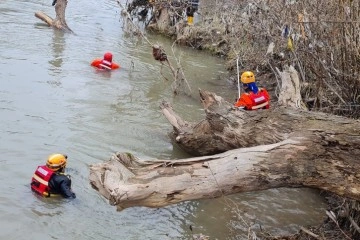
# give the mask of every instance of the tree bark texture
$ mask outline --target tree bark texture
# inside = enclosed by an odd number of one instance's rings
[[[56,18],[54,19],[53,19],[49,16],[46,14],[42,12],[37,12],[36,11],[35,16],[40,19],[46,23],[50,26],[60,30],[73,33],[73,32],[68,26],[65,19],[65,12],[67,4],[67,0],[57,0],[56,4],[55,5]]]
[[[237,148],[249,147],[275,143],[287,139],[291,134],[296,135],[309,125],[307,118],[314,114],[304,110],[299,89],[299,78],[295,69],[291,66],[285,66],[282,72],[278,70],[281,76],[282,86],[278,102],[273,104],[269,110],[248,111],[235,109],[232,103],[227,102],[222,98],[213,93],[199,90],[200,98],[206,114],[206,118],[198,123],[190,123],[184,120],[174,112],[169,103],[163,102],[160,107],[164,115],[173,127],[173,131],[171,134],[171,139],[185,151],[192,155],[196,155],[200,156],[214,154]],[[331,115],[317,114],[326,120]],[[294,124],[296,120],[299,124]]]
[[[158,31],[163,32],[168,29],[169,29],[170,24],[170,20],[169,11],[168,7],[166,7],[158,6],[160,7],[155,10],[159,12],[159,13],[160,14],[156,15],[153,23],[149,24],[148,28],[151,29],[157,30]]]
[[[360,174],[358,170],[360,166],[360,121],[319,113],[302,110],[300,104],[293,104],[300,99],[293,92],[295,97],[284,98],[268,110],[244,111],[236,109],[222,98],[213,93],[200,90],[200,96],[207,118],[197,123],[189,123],[180,118],[174,111],[169,103],[164,102],[160,105],[163,113],[173,127],[172,139],[187,152],[203,156],[186,159],[171,160],[141,161],[129,153],[117,153],[107,162],[95,164],[90,167],[90,181],[92,186],[108,199],[111,205],[116,205],[119,210],[134,206],[160,207],[188,200],[217,197],[229,194],[283,187],[308,187],[326,190],[342,196],[360,200]],[[290,67],[284,70],[282,80],[296,82],[296,70]],[[294,91],[296,87],[287,87],[288,91]]]

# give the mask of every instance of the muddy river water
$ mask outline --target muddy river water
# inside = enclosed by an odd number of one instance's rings
[[[171,82],[161,76],[159,63],[153,60],[150,46],[140,38],[133,38],[123,33],[119,7],[115,0],[69,0],[66,14],[68,26],[77,34],[66,34],[49,28],[33,15],[40,10],[51,16],[56,15],[50,0],[0,0],[0,144],[1,162],[0,179],[3,185],[0,189],[0,239],[150,239],[191,239],[191,233],[202,233],[214,239],[246,239],[248,227],[268,229],[276,227],[275,234],[293,233],[299,225],[317,224],[324,216],[324,202],[317,191],[306,189],[277,189],[252,193],[238,194],[220,199],[186,202],[158,209],[135,207],[118,212],[91,187],[88,180],[90,164],[108,160],[115,151],[127,151],[142,159],[171,159],[189,157],[171,143],[167,135],[172,128],[159,110],[159,103],[164,99],[172,103],[176,111],[187,121],[197,121],[204,116],[197,94],[197,88],[213,91],[231,101],[237,96],[237,88],[224,79],[226,71],[222,60],[189,48],[174,48],[180,58],[193,93],[193,97],[173,96]],[[47,156],[55,151],[68,154],[68,173],[72,175],[73,188],[77,195],[76,200],[52,199],[39,199],[30,191],[29,182],[36,166],[44,163]],[[109,74],[98,73],[88,65],[91,60],[102,55],[106,51],[111,51],[122,68]],[[154,35],[147,35],[148,39],[163,46],[172,62],[171,41]],[[163,68],[164,75],[170,76],[168,70]]]

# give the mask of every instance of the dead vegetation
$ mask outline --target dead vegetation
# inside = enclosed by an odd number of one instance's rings
[[[157,30],[175,39],[176,43],[191,46],[196,49],[208,51],[218,56],[226,58],[228,70],[233,73],[234,82],[237,82],[236,65],[237,59],[240,64],[240,70],[252,70],[256,72],[257,78],[261,85],[266,86],[275,99],[279,96],[280,86],[279,81],[281,72],[285,66],[293,66],[300,74],[300,92],[306,108],[311,111],[320,111],[358,119],[360,115],[360,24],[359,20],[360,12],[360,0],[320,0],[316,1],[306,0],[251,0],[247,1],[237,0],[213,0],[201,1],[197,20],[193,26],[188,26],[186,22],[185,9],[187,2],[182,0],[167,1],[163,0],[139,1],[134,0],[127,6],[133,16],[142,17],[148,30]],[[327,195],[329,204],[326,220],[323,225],[315,227],[303,227],[299,233],[292,236],[276,237],[260,233],[259,237],[265,239],[360,239],[360,212],[359,202],[334,195]]]
[[[328,209],[326,212],[328,218],[326,218],[323,224],[319,226],[307,226],[307,228],[303,227],[301,228],[300,232],[291,236],[281,237],[277,237],[267,236],[267,234],[262,234],[262,238],[270,240],[329,240],[348,239],[348,240],[360,238],[360,230],[358,225],[360,221],[360,209],[359,202],[357,201],[342,198],[336,195],[330,194],[326,194],[326,198],[328,203]]]
[[[301,95],[309,110],[325,112],[355,118],[360,118],[360,86],[359,82],[360,62],[360,25],[359,21],[360,9],[359,0],[323,0],[315,1],[279,0],[271,1],[253,0],[247,1],[235,0],[229,1],[219,0],[201,1],[198,20],[194,26],[188,26],[185,22],[184,7],[185,1],[159,1],[148,1],[147,6],[151,13],[148,24],[148,29],[160,30],[176,39],[177,43],[191,46],[197,49],[205,49],[228,60],[227,68],[234,73],[235,82],[236,61],[239,57],[240,69],[249,69],[254,70],[261,84],[269,88],[272,92],[274,97],[278,95],[278,86],[277,81],[279,77],[276,68],[280,69],[285,65],[293,65],[301,76]],[[168,12],[164,23],[164,11]],[[132,12],[136,8],[132,4]]]

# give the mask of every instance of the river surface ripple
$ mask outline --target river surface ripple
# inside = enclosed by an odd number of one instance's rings
[[[2,185],[0,192],[0,239],[159,239],[191,239],[191,233],[202,233],[214,239],[242,239],[246,237],[248,226],[244,225],[241,219],[245,219],[252,227],[261,226],[266,229],[277,227],[280,234],[293,232],[300,225],[318,223],[323,216],[324,202],[316,191],[301,189],[278,189],[252,193],[238,194],[225,198],[187,202],[159,209],[136,207],[117,212],[88,184],[89,165],[106,160],[116,151],[126,151],[144,159],[172,159],[189,157],[170,143],[167,133],[172,129],[159,110],[159,104],[164,99],[172,103],[176,111],[187,121],[197,121],[204,116],[197,94],[198,88],[213,91],[231,101],[235,99],[237,92],[236,87],[223,80],[226,73],[222,60],[188,48],[174,48],[180,58],[193,93],[193,97],[172,96],[171,75],[165,67],[162,71],[171,79],[166,81],[160,74],[161,65],[153,60],[150,47],[144,40],[127,36],[123,33],[119,7],[115,0],[88,0],[68,1],[66,16],[68,25],[77,35],[67,34],[51,29],[34,16],[35,12],[42,11],[51,16],[56,15],[50,1],[30,0],[1,0],[0,5],[0,141],[1,165],[0,178]],[[44,163],[47,156],[55,151],[69,155],[68,173],[72,175],[73,187],[78,197],[72,201],[61,199],[39,199],[30,192],[29,183],[36,166]],[[102,55],[106,51],[114,52],[114,60],[122,66],[121,70],[106,74],[97,72],[89,66],[91,60]],[[148,38],[164,47],[171,61],[175,63],[171,49],[172,41],[149,34]]]

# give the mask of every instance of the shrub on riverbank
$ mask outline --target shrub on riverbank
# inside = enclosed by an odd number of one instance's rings
[[[358,21],[360,9],[359,0],[353,1],[332,1],[325,0],[317,1],[303,0],[305,1],[287,0],[264,1],[258,0],[244,1],[236,0],[228,1],[220,0],[200,1],[200,8],[194,25],[188,26],[185,21],[183,1],[175,1],[171,4],[167,1],[152,1],[153,14],[148,29],[158,29],[160,19],[164,19],[165,7],[167,16],[172,19],[168,23],[165,33],[176,39],[177,43],[191,46],[197,49],[205,50],[227,59],[227,69],[232,72],[236,81],[236,59],[239,58],[240,70],[253,70],[262,84],[268,87],[272,91],[273,96],[277,96],[279,75],[276,69],[281,69],[285,65],[293,65],[300,74],[302,82],[301,91],[303,99],[309,110],[320,111],[355,118],[360,118],[360,39],[359,35],[360,25]]]
[[[240,70],[254,70],[259,81],[270,90],[273,96],[277,96],[279,85],[279,77],[277,69],[282,70],[284,65],[293,65],[299,73],[301,80],[301,95],[309,110],[326,112],[354,118],[360,118],[360,86],[359,82],[360,62],[360,25],[358,21],[360,12],[360,5],[359,0],[349,1],[337,1],[321,0],[317,1],[283,0],[265,1],[261,0],[243,1],[238,0],[228,1],[201,1],[198,20],[195,25],[187,26],[183,14],[186,8],[177,1],[153,1],[145,3],[142,7],[147,6],[153,12],[147,29],[159,30],[174,38],[177,43],[188,45],[200,50],[207,50],[214,54],[227,59],[227,69],[234,74],[234,82],[236,82],[236,59],[239,59]],[[305,229],[300,233],[292,236],[278,238],[267,236],[263,236],[268,239],[345,239],[358,238],[360,230],[359,226],[360,216],[358,202],[336,196],[328,196],[329,206],[327,219],[322,226]],[[161,19],[168,19],[166,29]]]

